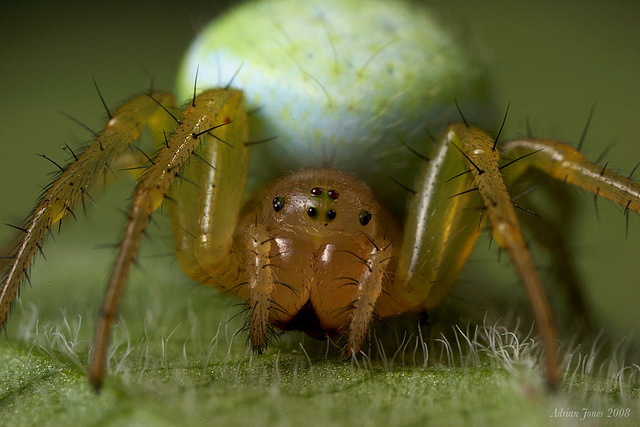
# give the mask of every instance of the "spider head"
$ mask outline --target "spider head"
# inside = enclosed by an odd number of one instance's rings
[[[264,224],[286,228],[303,228],[312,234],[323,235],[339,232],[378,234],[376,228],[381,226],[385,227],[390,219],[388,214],[381,209],[368,186],[362,181],[343,172],[327,169],[306,169],[291,173],[267,186],[262,197],[262,216]]]

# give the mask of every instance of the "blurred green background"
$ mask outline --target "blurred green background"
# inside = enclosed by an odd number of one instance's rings
[[[44,153],[61,162],[69,156],[58,148],[66,143],[73,147],[81,146],[91,135],[59,113],[66,112],[97,131],[106,115],[92,85],[95,78],[108,104],[113,108],[131,95],[147,90],[152,79],[155,87],[170,90],[183,52],[199,29],[225,7],[210,1],[159,2],[155,1],[70,2],[18,1],[3,0],[0,7],[0,222],[20,223],[35,201],[55,167],[33,153]],[[536,135],[577,142],[593,102],[598,104],[583,150],[593,160],[612,142],[617,143],[607,156],[609,167],[627,175],[640,159],[640,124],[638,104],[640,91],[640,2],[626,1],[437,1],[428,2],[488,59],[499,112],[510,100],[511,108],[504,136],[516,136],[524,133],[527,117]],[[627,238],[622,210],[600,200],[597,216],[591,196],[583,196],[577,236],[573,246],[581,267],[588,296],[603,323],[619,331],[633,333],[640,322],[640,262],[640,218],[631,215]],[[89,212],[90,220],[65,226],[60,240],[77,243],[87,256],[82,261],[56,253],[56,243],[50,241],[44,250],[51,255],[48,261],[39,260],[33,279],[34,289],[26,288],[22,299],[29,299],[33,292],[55,292],[46,276],[47,262],[68,263],[69,277],[95,267],[98,276],[106,275],[110,258],[94,248],[95,244],[117,242],[122,219],[118,209],[125,208],[129,189],[121,188]],[[76,291],[98,302],[104,281]],[[496,260],[495,248],[488,252],[484,244],[474,252],[474,257]],[[77,266],[79,262],[91,263],[95,252],[96,265]],[[494,268],[509,269],[505,259]],[[0,237],[11,235],[9,228],[2,228]],[[512,279],[505,279],[507,286],[517,286]],[[145,260],[143,265],[149,269],[153,260]],[[460,298],[474,299],[462,291]],[[71,301],[76,297],[72,294],[63,299]],[[496,129],[501,118],[495,118]]]

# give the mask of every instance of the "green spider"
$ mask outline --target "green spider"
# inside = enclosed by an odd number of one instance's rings
[[[178,90],[178,99],[190,98],[183,113],[178,113],[174,95],[158,92],[133,98],[114,111],[99,137],[53,181],[21,229],[18,243],[9,261],[0,290],[0,325],[5,322],[12,303],[34,257],[52,226],[72,212],[78,201],[89,196],[97,176],[106,168],[129,163],[130,157],[124,155],[148,124],[157,140],[158,155],[134,164],[146,168],[134,193],[126,228],[103,301],[90,364],[90,381],[97,390],[102,384],[110,332],[138,245],[152,213],[165,203],[172,219],[176,253],[183,270],[194,279],[247,301],[249,309],[249,337],[252,348],[259,352],[265,348],[270,327],[303,330],[314,336],[347,334],[346,354],[358,355],[372,319],[426,310],[438,304],[453,285],[486,221],[495,242],[509,254],[529,298],[545,348],[545,380],[553,388],[558,380],[557,336],[549,304],[524,239],[501,171],[508,167],[513,177],[523,177],[535,170],[613,201],[628,211],[640,212],[640,184],[585,160],[578,151],[556,141],[531,138],[498,144],[487,133],[466,123],[450,124],[425,157],[413,147],[425,146],[424,124],[456,118],[454,99],[467,111],[480,107],[473,101],[486,97],[483,71],[427,13],[394,1],[328,1],[319,6],[284,0],[245,5],[215,22],[202,33],[186,57]],[[278,136],[258,145],[255,135]],[[265,184],[245,202],[246,191]]]

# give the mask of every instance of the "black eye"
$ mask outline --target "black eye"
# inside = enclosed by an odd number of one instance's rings
[[[360,224],[364,226],[368,224],[370,221],[372,217],[372,215],[370,211],[363,210],[360,212],[359,219]]]
[[[277,197],[275,197],[272,201],[273,208],[275,212],[279,212],[284,206],[285,202],[285,198],[281,196]]]
[[[327,211],[326,215],[328,220],[334,220],[337,214],[335,210],[331,209],[332,210]]]
[[[314,207],[309,207],[307,211],[308,216],[312,218],[316,216],[317,214],[317,209]]]
[[[310,190],[310,194],[314,196],[319,196],[323,193],[323,189],[319,187],[315,187]]]

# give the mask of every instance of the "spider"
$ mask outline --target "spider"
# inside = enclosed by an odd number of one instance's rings
[[[545,379],[552,388],[558,381],[557,337],[549,305],[531,258],[502,175],[507,170],[515,177],[527,176],[535,170],[613,201],[628,211],[640,212],[640,184],[587,161],[578,151],[556,141],[530,138],[497,144],[497,139],[464,121],[447,126],[426,155],[424,123],[452,120],[455,99],[465,112],[486,95],[483,72],[451,36],[426,14],[395,2],[327,2],[322,8],[285,1],[255,3],[238,9],[205,29],[186,57],[179,89],[181,99],[192,93],[183,113],[177,112],[175,96],[160,91],[132,98],[113,112],[97,140],[58,174],[20,230],[17,245],[10,257],[0,291],[0,323],[4,324],[11,305],[33,259],[51,228],[74,210],[79,200],[91,199],[91,186],[104,169],[144,168],[134,194],[125,231],[103,301],[90,363],[90,382],[98,390],[102,383],[110,332],[139,242],[152,213],[164,205],[171,215],[177,258],[189,277],[247,301],[250,346],[260,353],[266,346],[270,328],[303,330],[312,335],[347,334],[346,353],[357,356],[372,319],[433,308],[447,294],[486,222],[496,243],[506,250],[525,287],[545,349]],[[156,156],[127,155],[129,148],[148,124],[157,140]],[[288,132],[292,121],[304,121],[306,136]],[[267,181],[266,185],[244,201],[246,192]],[[280,68],[290,67],[297,78],[289,80]],[[278,98],[284,108],[271,108],[268,100]],[[278,19],[291,11],[295,9],[296,19]],[[254,135],[272,135],[275,139],[253,139]]]

